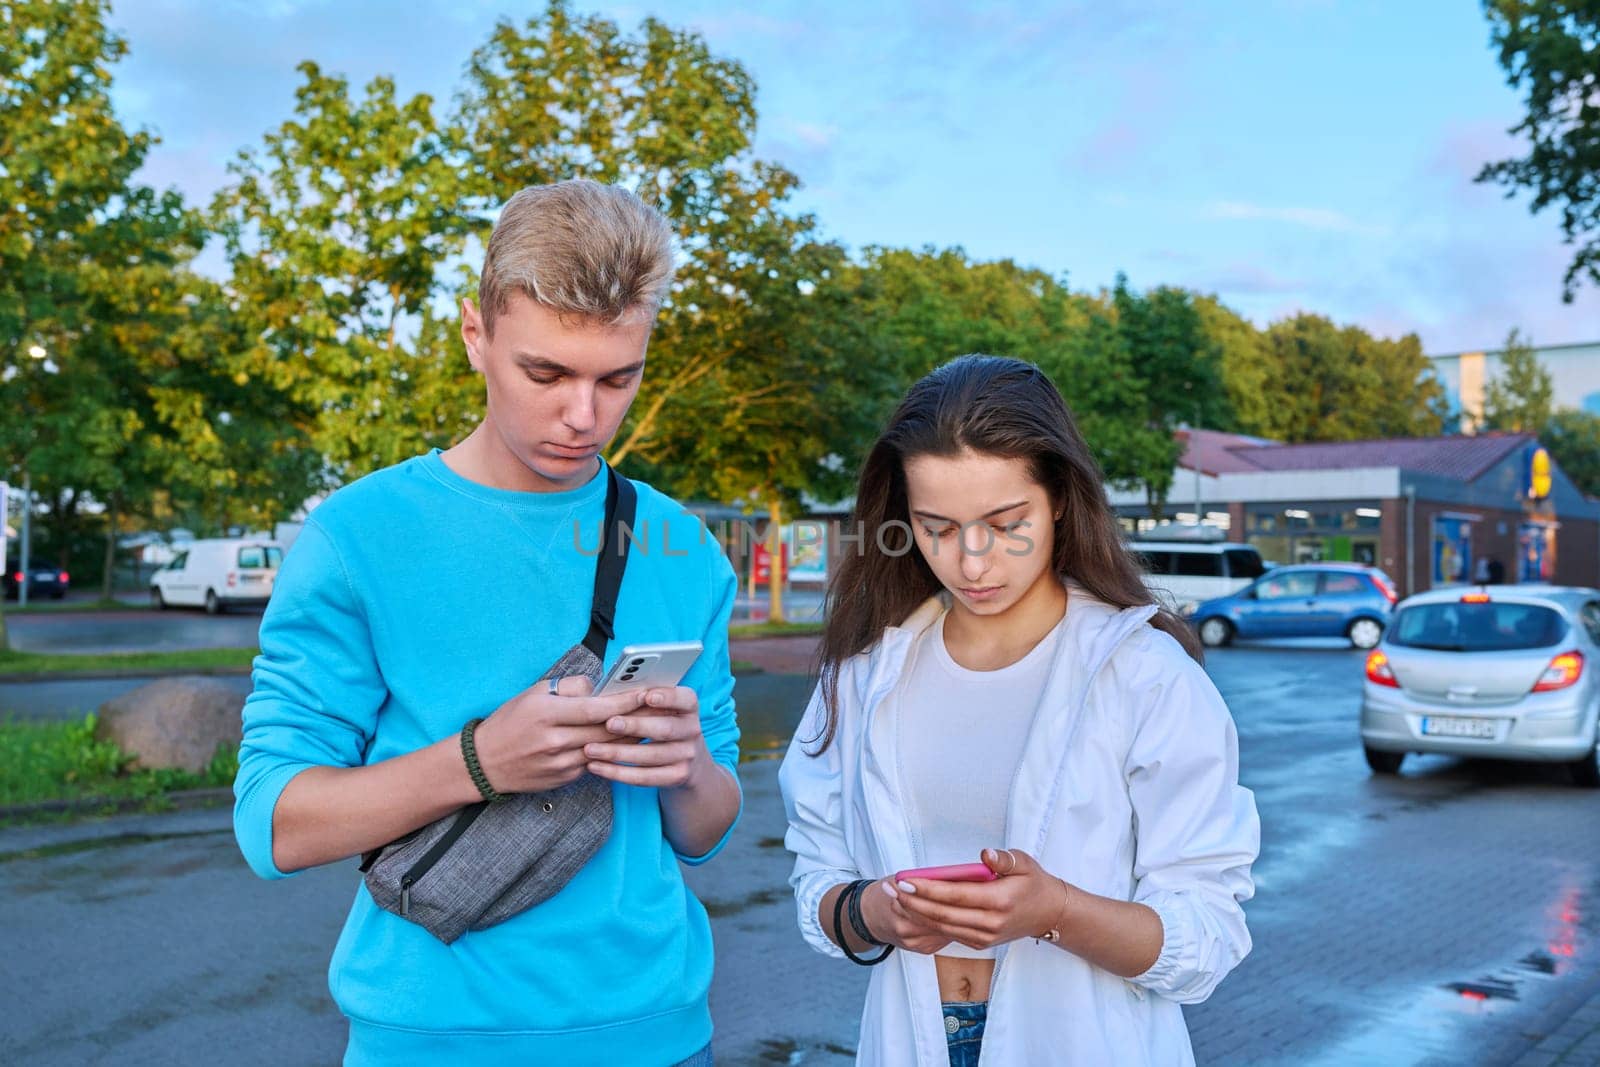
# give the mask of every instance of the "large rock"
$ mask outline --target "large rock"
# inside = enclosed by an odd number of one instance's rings
[[[128,692],[104,704],[99,710],[96,734],[101,739],[111,741],[136,758],[139,766],[147,768],[180,768],[199,773],[207,767],[221,743],[239,744],[242,732],[241,713],[245,695],[217,679],[201,676],[164,677]]]

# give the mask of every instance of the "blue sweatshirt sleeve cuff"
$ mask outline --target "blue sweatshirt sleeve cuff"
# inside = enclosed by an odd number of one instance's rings
[[[235,836],[243,856],[253,872],[263,879],[282,879],[299,872],[279,870],[273,858],[273,819],[278,799],[290,780],[313,765],[308,763],[278,763],[248,781],[238,779],[235,789],[234,824]]]

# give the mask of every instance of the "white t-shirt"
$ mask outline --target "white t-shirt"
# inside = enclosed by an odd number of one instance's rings
[[[1003,848],[1010,791],[1059,642],[1066,616],[1017,662],[993,671],[970,670],[953,661],[943,638],[948,609],[918,637],[902,697],[900,757],[906,783],[914,847],[919,867],[978,862],[983,848]],[[968,958],[995,958],[995,949],[975,950],[954,942],[938,954]]]

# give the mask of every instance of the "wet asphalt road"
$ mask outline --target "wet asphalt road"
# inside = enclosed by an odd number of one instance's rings
[[[260,608],[238,607],[212,617],[198,609],[138,610],[107,612],[67,612],[12,615],[6,618],[11,647],[18,651],[61,653],[151,652],[209,648],[233,648],[256,647],[261,616]]]
[[[1207,1004],[1186,1010],[1200,1062],[1211,1064],[1509,1064],[1558,1023],[1576,999],[1600,989],[1600,794],[1576,791],[1556,768],[1411,758],[1400,779],[1373,779],[1362,762],[1355,730],[1362,656],[1349,650],[1257,647],[1214,652],[1208,665],[1239,722],[1244,783],[1255,790],[1265,832],[1256,900],[1247,906],[1256,949]],[[0,1063],[212,1063],[222,1047],[232,1063],[326,1063],[338,1060],[344,1027],[326,994],[325,966],[357,876],[344,864],[271,885],[254,880],[236,855],[225,811],[109,820],[67,829],[0,830]],[[805,950],[794,931],[773,761],[745,764],[745,818],[728,851],[688,877],[712,913],[720,951],[713,1000],[720,1063],[848,1063],[866,975]],[[777,740],[804,698],[804,682],[779,676],[742,678],[738,692],[752,749]],[[32,844],[106,834],[98,846],[37,857],[18,854]]]
[[[184,608],[106,612],[81,611],[7,615],[11,647],[17,651],[76,653],[171,651],[201,648],[257,647],[262,607],[232,607],[217,616],[207,616],[200,609]],[[818,594],[796,590],[786,599],[788,617],[792,622],[818,619],[822,602]],[[768,615],[765,598],[738,597],[732,622],[764,621]]]

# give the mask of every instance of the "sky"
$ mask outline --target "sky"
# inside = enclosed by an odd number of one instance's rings
[[[994,3],[835,0],[574,2],[575,10],[605,15],[632,31],[647,16],[700,33],[717,56],[740,61],[758,85],[756,156],[785,164],[805,182],[793,203],[817,216],[823,234],[849,246],[962,247],[974,259],[1011,259],[1065,278],[1073,290],[1098,291],[1124,271],[1135,289],[1174,284],[1213,294],[1260,325],[1307,310],[1390,337],[1415,331],[1430,355],[1496,347],[1514,326],[1539,346],[1600,340],[1600,292],[1592,286],[1564,305],[1560,283],[1569,257],[1555,213],[1529,214],[1527,197],[1471,181],[1483,163],[1521,153],[1508,131],[1522,111],[1490,48],[1488,25],[1476,0],[1100,0]],[[502,18],[523,22],[543,3],[475,0],[114,0],[111,22],[130,45],[112,93],[121,118],[161,135],[141,177],[203,202],[228,180],[227,162],[291,115],[297,63],[308,58],[360,85],[379,73],[393,76],[402,94],[429,93],[444,105],[458,89],[465,60]]]

